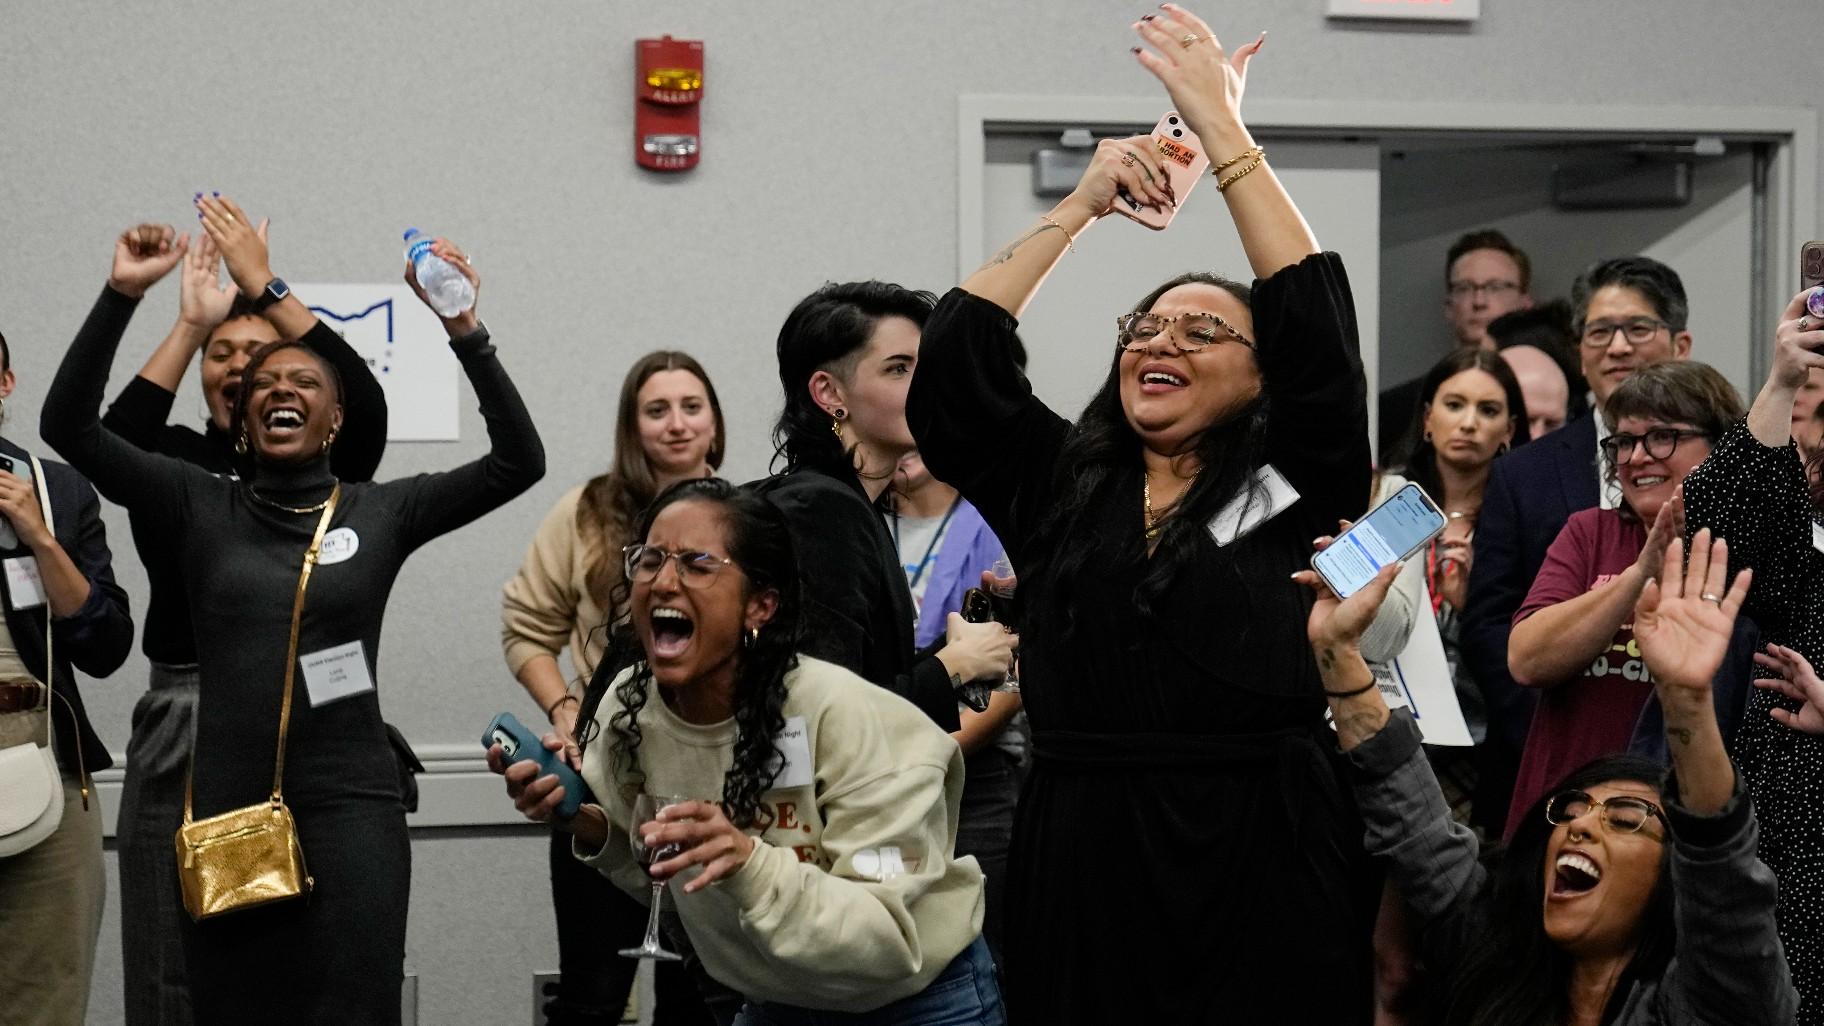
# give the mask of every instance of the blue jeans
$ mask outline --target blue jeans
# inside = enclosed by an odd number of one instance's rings
[[[992,959],[986,942],[979,935],[922,991],[870,1011],[857,1013],[822,1011],[775,1003],[747,1002],[735,1020],[735,1026],[1004,1026],[1006,1021]]]

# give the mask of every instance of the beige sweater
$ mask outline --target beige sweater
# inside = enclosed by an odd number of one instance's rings
[[[605,613],[590,594],[586,584],[589,554],[576,524],[576,514],[583,487],[579,485],[565,493],[539,526],[518,573],[502,588],[502,644],[509,669],[517,676],[526,663],[539,654],[556,658],[567,644],[577,675],[572,682],[572,692],[579,692],[592,675],[603,653]],[[619,550],[615,539],[607,539],[610,550]]]
[[[809,782],[773,788],[762,800],[773,816],[746,864],[732,876],[693,895],[679,888],[699,871],[687,870],[667,889],[708,973],[749,998],[834,1011],[864,1011],[921,991],[981,932],[984,881],[974,858],[953,856],[964,773],[962,753],[953,739],[909,702],[833,664],[800,656],[800,666],[787,676],[786,734],[801,726],[810,765],[793,764]],[[655,694],[638,715],[643,737],[636,753],[648,793],[719,799],[733,752],[734,721],[704,727],[683,722]],[[610,718],[621,706],[610,691],[598,712],[599,736],[585,751],[583,777],[601,800],[611,828],[601,852],[576,852],[629,893],[647,900],[650,884],[629,850],[627,831],[632,802],[619,777],[612,779]]]

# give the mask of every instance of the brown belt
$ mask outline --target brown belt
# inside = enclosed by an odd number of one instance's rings
[[[41,708],[45,702],[46,691],[42,683],[34,681],[17,683],[0,683],[0,713],[31,711]]]

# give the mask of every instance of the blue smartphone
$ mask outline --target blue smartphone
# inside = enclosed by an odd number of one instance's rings
[[[556,810],[557,816],[565,818],[575,815],[583,800],[585,786],[579,775],[562,759],[561,755],[546,748],[538,736],[525,727],[509,712],[503,712],[492,720],[482,736],[484,750],[500,743],[506,762],[533,761],[540,767],[539,776],[556,775],[565,791],[565,797]]]
[[[1323,551],[1313,555],[1312,566],[1339,597],[1346,598],[1362,588],[1387,564],[1409,558],[1442,532],[1448,521],[1434,501],[1416,484],[1409,483],[1357,521]]]

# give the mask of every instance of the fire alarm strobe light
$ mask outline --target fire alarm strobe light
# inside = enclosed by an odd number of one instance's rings
[[[701,142],[698,117],[703,90],[704,46],[701,41],[675,40],[668,35],[658,39],[636,40],[636,159],[641,166],[660,171],[682,171],[696,166],[700,158]]]

